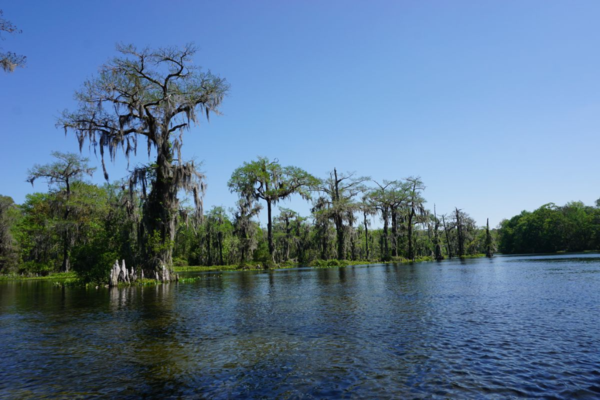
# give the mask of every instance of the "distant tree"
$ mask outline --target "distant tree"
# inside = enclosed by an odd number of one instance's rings
[[[456,207],[452,217],[451,226],[456,229],[456,235],[454,235],[455,243],[454,247],[457,251],[457,255],[462,258],[467,255],[479,254],[484,251],[484,232],[479,230],[476,226],[474,219],[470,217],[467,213],[457,208]],[[477,239],[479,233],[481,233],[482,240]]]
[[[20,215],[20,210],[11,197],[0,195],[0,272],[5,273],[17,267],[19,256],[19,246],[14,234],[14,230],[19,219]]]
[[[283,261],[288,261],[290,258],[290,253],[292,246],[293,239],[292,230],[293,232],[292,225],[293,220],[297,218],[298,214],[294,211],[290,209],[279,207],[280,212],[277,219],[283,224],[284,234],[284,238],[283,242],[284,244],[284,248],[281,257]]]
[[[64,221],[58,220],[56,225],[62,230],[67,230],[61,227],[65,226],[71,233],[70,267],[76,272],[79,278],[86,282],[104,283],[108,280],[111,266],[116,259],[129,258],[121,251],[128,246],[121,233],[127,223],[127,219],[123,217],[124,212],[114,216],[114,203],[109,201],[112,189],[108,184],[101,187],[83,182],[74,182],[69,207],[71,211],[68,220]]]
[[[353,200],[358,195],[366,191],[364,183],[371,179],[367,177],[358,177],[353,173],[346,173],[338,174],[337,170],[334,168],[329,177],[323,181],[320,190],[326,194],[325,198],[328,203],[329,217],[333,220],[336,231],[337,257],[340,260],[345,259],[345,251],[344,247],[346,230],[344,224],[345,221],[349,222],[354,220],[353,213],[359,210],[359,204]]]
[[[413,228],[416,218],[423,217],[427,214],[424,207],[425,199],[421,196],[421,192],[425,189],[425,187],[419,177],[413,178],[411,177],[406,179],[405,190],[406,195],[407,213],[408,243],[408,249],[407,258],[413,260],[415,257],[413,242]]]
[[[22,264],[19,268],[28,273],[44,274],[53,271],[71,269],[77,272],[80,278],[87,276],[93,268],[99,277],[110,269],[110,264],[96,265],[92,260],[100,258],[105,254],[114,250],[118,251],[122,238],[111,239],[105,234],[113,222],[121,224],[124,218],[113,218],[108,215],[107,204],[108,193],[106,189],[74,179],[70,184],[70,194],[68,202],[65,191],[53,185],[48,193],[35,193],[27,196],[26,201],[21,206],[22,215],[16,231],[21,250]]]
[[[433,241],[434,247],[434,257],[436,261],[440,261],[444,259],[441,248],[439,236],[439,220],[436,213],[435,204],[434,207],[434,214],[433,219],[434,229],[433,227],[434,237]]]
[[[296,242],[297,256],[297,262],[305,264],[309,262],[309,256],[311,240],[310,241],[311,228],[310,224],[306,222],[308,218],[297,215],[296,216],[292,223],[294,237]]]
[[[311,211],[313,219],[313,243],[317,250],[318,256],[319,258],[324,260],[330,258],[331,250],[331,245],[333,242],[332,231],[330,219],[330,205],[325,196],[319,196],[314,202]]]
[[[21,55],[16,54],[12,52],[6,52],[0,51],[0,67],[6,72],[12,72],[18,67],[23,67],[26,61],[26,57]],[[9,33],[22,33],[19,29],[9,21],[3,18],[3,13],[0,9],[0,34],[3,32]],[[0,35],[0,40],[3,40],[2,36]]]
[[[28,194],[24,203],[20,206],[22,213],[22,217],[17,230],[19,244],[23,266],[23,272],[34,273],[46,273],[59,268],[61,264],[55,266],[57,259],[60,264],[63,256],[62,242],[64,244],[64,237],[58,232],[56,213],[53,209],[55,195],[52,193],[38,193]]]
[[[449,259],[452,259],[453,254],[452,251],[451,233],[452,227],[448,225],[450,224],[446,224],[446,220],[444,215],[442,215],[442,222],[446,241],[446,245]]]
[[[457,241],[458,257],[463,257],[465,254],[464,245],[465,241],[464,228],[464,222],[462,216],[461,210],[455,207],[455,224],[457,231]]]
[[[592,239],[593,231],[590,223],[591,219],[592,209],[587,207],[580,201],[572,201],[557,209],[561,213],[562,225],[562,229],[564,233],[566,251],[574,252],[588,250]]]
[[[224,244],[226,235],[232,228],[231,223],[223,207],[213,207],[207,214],[205,221],[207,235],[206,240],[210,260],[209,263],[212,264],[224,265]],[[215,262],[211,252],[211,248],[217,252],[218,256],[218,260]]]
[[[365,248],[365,259],[369,260],[370,256],[369,247],[369,227],[371,223],[369,217],[376,214],[377,210],[370,196],[366,193],[367,194],[363,195],[361,203],[359,204],[359,208],[362,214],[363,218],[363,225],[365,233],[365,238],[364,242]]]
[[[581,202],[570,202],[563,206],[558,206],[553,203],[543,205],[532,212],[524,211],[520,214],[501,222],[498,234],[498,248],[500,252],[509,254],[514,253],[547,253],[561,251],[581,251],[591,249],[598,249],[600,245],[600,213],[598,208],[586,206]]]
[[[319,184],[319,180],[302,169],[292,166],[282,167],[277,160],[271,161],[263,156],[256,161],[246,163],[234,171],[228,185],[232,192],[236,192],[241,196],[250,196],[257,200],[261,199],[267,203],[268,221],[268,239],[269,253],[272,259],[274,254],[272,219],[272,206],[294,194],[298,194],[305,199],[310,199],[310,191]]]
[[[392,250],[395,257],[399,257],[399,225],[402,221],[407,219],[406,216],[407,212],[406,210],[407,190],[406,185],[399,181],[395,181],[395,183],[388,188],[386,197],[389,208],[389,212],[391,223]],[[405,212],[403,213],[403,208]]]
[[[41,179],[46,180],[50,188],[54,191],[55,197],[55,201],[53,207],[53,211],[58,215],[61,222],[58,226],[63,240],[62,271],[69,271],[70,267],[69,253],[75,239],[76,230],[74,223],[78,215],[72,215],[78,209],[73,197],[73,185],[81,180],[85,174],[91,176],[96,169],[87,165],[88,159],[84,158],[72,153],[53,152],[52,155],[59,160],[51,164],[41,165],[35,165],[29,172],[27,181],[33,185],[36,180]]]
[[[240,260],[243,265],[250,258],[257,245],[257,239],[256,235],[257,231],[257,224],[252,219],[258,215],[262,207],[254,201],[251,197],[241,197],[237,203],[237,208],[233,211],[234,219],[234,233],[238,236],[240,245]]]
[[[199,123],[199,115],[203,114],[208,118],[211,113],[217,114],[223,98],[228,89],[226,82],[210,73],[201,72],[191,61],[196,49],[189,45],[181,49],[171,48],[137,50],[134,46],[117,46],[118,51],[123,55],[112,60],[100,68],[100,75],[84,83],[83,89],[75,94],[80,108],[75,112],[65,111],[57,123],[66,130],[74,132],[81,148],[86,141],[98,148],[100,152],[105,178],[108,179],[104,158],[106,151],[112,160],[120,148],[127,158],[137,151],[138,142],[145,139],[149,158],[153,148],[156,152],[156,157],[152,163],[135,169],[130,177],[130,188],[139,187],[142,195],[143,207],[142,231],[140,236],[143,246],[146,276],[150,276],[163,265],[171,268],[173,244],[179,208],[178,191],[183,190],[192,194],[199,214],[202,210],[202,197],[204,190],[203,175],[197,171],[194,162],[183,162],[181,155],[183,132]]]
[[[388,181],[384,180],[382,184],[381,184],[376,181],[373,182],[378,186],[369,192],[369,198],[376,210],[380,212],[384,224],[381,239],[381,259],[385,261],[391,259],[391,256],[389,248],[389,224],[391,217],[391,212],[394,205],[398,200],[393,192],[398,188],[400,183],[397,181]]]
[[[493,255],[493,251],[492,238],[490,233],[489,224],[489,217],[486,221],[486,232],[485,243],[486,257],[491,258]]]

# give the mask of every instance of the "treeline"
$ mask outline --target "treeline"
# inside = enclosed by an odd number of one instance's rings
[[[379,183],[352,173],[339,173],[334,169],[326,179],[318,179],[295,167],[283,167],[276,161],[260,158],[235,170],[228,185],[240,198],[233,208],[214,207],[201,215],[195,207],[180,207],[175,226],[176,232],[174,241],[165,243],[159,237],[148,239],[149,246],[171,248],[174,265],[231,265],[266,266],[284,263],[307,265],[323,260],[393,261],[402,259],[458,257],[483,253],[492,245],[491,236],[463,211],[457,209],[449,215],[439,215],[426,209],[423,194],[425,187],[418,177]],[[72,154],[54,153],[57,161],[51,165],[35,166],[29,173],[28,181],[46,180],[49,190],[28,195],[24,203],[17,206],[10,197],[0,196],[0,273],[37,274],[75,270],[84,281],[106,281],[110,268],[116,259],[124,259],[129,266],[142,266],[145,252],[140,237],[142,230],[144,190],[124,182],[100,186],[85,182],[84,177],[93,173],[85,158]],[[312,204],[311,215],[303,216],[291,209],[275,206],[280,200],[296,194],[300,195]],[[261,226],[257,220],[258,215],[266,211],[268,215],[267,227]],[[383,228],[371,229],[374,220],[380,220]]]
[[[595,207],[585,205],[581,202],[570,202],[563,206],[558,206],[553,203],[546,204],[532,212],[525,211],[507,220],[503,220],[500,225],[498,247],[500,252],[508,254],[531,253],[550,253],[562,251],[574,252],[588,250],[600,250],[600,205],[598,201]]]
[[[438,215],[425,207],[424,186],[419,178],[378,182],[352,173],[339,173],[335,169],[322,180],[297,167],[281,165],[278,161],[261,158],[244,164],[233,172],[227,187],[240,197],[234,208],[216,207],[204,213],[201,205],[206,182],[194,162],[182,159],[183,134],[211,114],[217,115],[230,86],[225,80],[194,65],[195,46],[139,49],[132,45],[117,45],[119,55],[100,67],[99,74],[87,80],[75,94],[76,110],[65,110],[55,123],[67,133],[75,137],[81,150],[86,143],[98,151],[105,179],[110,181],[105,166],[105,156],[114,161],[118,152],[127,158],[137,153],[138,144],[148,151],[148,163],[137,165],[123,182],[98,186],[85,182],[84,178],[94,172],[85,159],[73,154],[55,153],[56,163],[32,167],[27,180],[32,183],[46,180],[49,191],[29,195],[23,205],[17,205],[8,197],[1,197],[0,218],[0,273],[44,274],[53,271],[75,270],[83,280],[105,282],[115,260],[124,260],[146,277],[154,276],[175,264],[218,265],[228,264],[269,266],[276,263],[312,264],[318,260],[341,260],[390,261],[402,259],[460,257],[485,252],[491,256],[493,245],[489,227],[480,230],[468,215],[457,208],[448,215]],[[297,195],[312,203],[311,215],[301,216],[292,210],[277,207],[283,199]],[[194,207],[184,207],[178,197],[183,191],[193,199]],[[258,213],[266,213],[268,223],[263,228],[257,221]],[[374,219],[382,220],[382,229],[370,229]],[[170,280],[169,274],[162,274],[164,280]]]

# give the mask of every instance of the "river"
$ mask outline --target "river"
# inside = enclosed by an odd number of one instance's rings
[[[164,398],[379,398],[600,398],[600,254],[547,256],[498,256],[491,259],[456,260],[408,265],[375,265],[330,269],[296,269],[267,272],[203,273],[197,282],[119,289],[62,288],[45,281],[0,282],[0,398],[112,397],[129,398],[148,396]]]

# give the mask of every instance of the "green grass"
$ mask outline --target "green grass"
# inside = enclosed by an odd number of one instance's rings
[[[269,269],[284,269],[302,267],[307,267],[316,269],[331,268],[343,268],[349,266],[375,264],[403,264],[412,263],[413,261],[400,257],[395,257],[391,260],[387,261],[357,260],[353,261],[349,260],[316,260],[307,265],[303,265],[289,261],[276,265],[270,266]],[[46,276],[30,276],[14,274],[0,275],[0,281],[24,281],[35,280],[52,281],[58,286],[76,286],[81,285],[89,288],[102,287],[105,285],[94,283],[85,284],[79,280],[75,272],[61,272],[59,273],[51,273]],[[233,271],[246,270],[263,270],[262,266],[257,263],[254,263],[243,266],[236,265],[190,266],[180,266],[172,268],[176,273],[185,272]],[[151,279],[143,279],[132,284],[120,283],[118,287],[137,286],[147,286],[161,284],[161,282]],[[191,283],[203,279],[202,277],[184,277],[179,279],[179,283]],[[434,261],[432,257],[425,256],[416,258],[413,262],[425,262]],[[462,257],[465,259],[486,257],[484,254],[477,254]]]
[[[413,261],[400,257],[396,257],[391,260],[387,261],[359,260],[339,260],[335,259],[325,260],[316,260],[308,264],[303,264],[287,261],[280,264],[271,266],[269,269],[275,270],[302,267],[306,267],[319,269],[326,268],[341,268],[349,266],[373,264],[400,264],[411,263]],[[210,266],[184,266],[174,267],[174,272],[196,272],[219,271],[252,270],[263,270],[262,266],[257,263],[254,263],[243,266],[236,265]],[[432,257],[425,256],[416,258],[413,262],[433,261]],[[183,278],[179,282],[186,281],[191,278]],[[469,258],[485,256],[483,255],[471,256]]]
[[[191,266],[175,267],[173,268],[174,272],[195,272],[216,271],[226,271],[237,270],[241,268],[236,265],[224,265],[222,266]]]
[[[15,274],[0,275],[0,281],[13,281],[36,280],[61,281],[76,279],[78,278],[75,272],[59,272],[57,273],[51,273],[46,276],[31,276]]]
[[[485,257],[485,254],[477,254],[473,255],[465,255],[460,258],[465,259],[480,258]]]

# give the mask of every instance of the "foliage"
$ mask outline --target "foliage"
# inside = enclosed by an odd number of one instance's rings
[[[15,271],[19,261],[19,245],[15,237],[15,228],[21,217],[20,210],[11,197],[0,195],[0,273],[6,273]]]
[[[48,210],[50,215],[53,219],[53,228],[61,238],[62,256],[62,271],[68,272],[70,268],[70,252],[74,244],[81,239],[80,230],[85,227],[91,213],[96,212],[97,207],[89,202],[95,197],[90,191],[92,186],[84,184],[81,180],[84,175],[92,175],[95,169],[87,166],[88,159],[69,153],[53,152],[52,155],[58,160],[54,163],[45,165],[35,165],[29,172],[27,180],[33,186],[35,181],[39,179],[46,180],[50,189],[51,199]]]
[[[600,208],[587,206],[580,202],[570,202],[563,206],[557,206],[553,203],[546,204],[532,212],[524,211],[520,214],[501,222],[500,227],[498,248],[500,252],[509,254],[526,253],[549,253],[561,251],[573,252],[600,248]]]
[[[282,167],[277,160],[270,161],[267,157],[261,157],[256,161],[246,163],[234,171],[228,185],[232,192],[236,192],[243,198],[251,198],[255,200],[263,200],[267,203],[268,217],[268,238],[269,254],[273,259],[275,249],[273,244],[272,221],[272,206],[294,194],[298,194],[303,198],[308,200],[311,196],[311,189],[317,186],[320,181],[316,178],[300,168],[292,166]]]
[[[323,217],[329,218],[333,221],[336,232],[336,236],[337,258],[341,260],[346,259],[346,239],[350,238],[352,247],[354,250],[354,230],[353,225],[356,220],[355,214],[359,209],[359,204],[354,200],[358,195],[367,191],[365,184],[363,184],[371,178],[365,177],[356,177],[354,173],[346,173],[338,174],[337,169],[334,168],[327,179],[323,180],[320,187],[320,191],[325,195],[321,198],[321,206],[319,210]]]
[[[26,57],[12,52],[3,52],[1,47],[0,50],[0,67],[6,72],[12,72],[18,67],[23,67],[26,61]],[[0,10],[0,33],[5,32],[10,34],[15,33],[22,33],[19,29],[9,21],[4,18],[2,10]],[[3,39],[0,35],[0,40]]]

